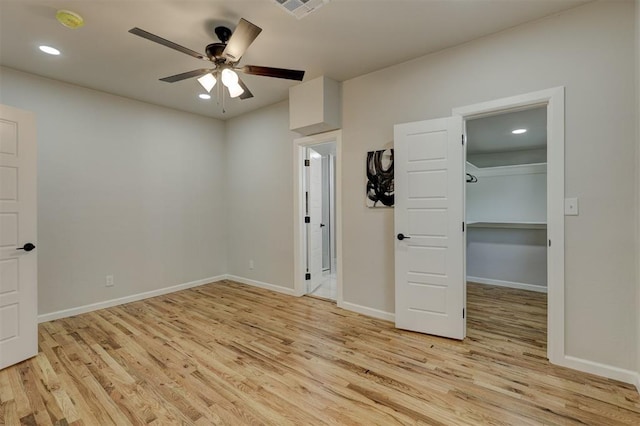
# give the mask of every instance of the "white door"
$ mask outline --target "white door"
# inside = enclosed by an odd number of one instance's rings
[[[330,210],[333,205],[330,201],[332,191],[330,177],[330,165],[331,157],[327,155],[323,155],[321,160],[322,170],[322,221],[321,225],[322,239],[322,270],[330,272],[331,266],[331,250],[330,229],[332,225],[330,218],[331,215]]]
[[[35,121],[31,113],[6,106],[0,105],[0,369],[19,362],[37,354],[37,263],[36,251],[28,244],[36,245],[36,154]]]
[[[309,157],[310,161],[309,172],[309,212],[310,222],[308,225],[308,234],[309,272],[311,275],[308,291],[312,292],[322,281],[322,222],[322,162],[321,155],[313,149],[309,148]]]
[[[464,339],[464,266],[463,262],[464,178],[462,136],[462,121],[460,116],[426,121],[396,125],[394,129],[395,211],[395,288],[396,306],[395,315],[396,327],[409,330],[458,339]]]

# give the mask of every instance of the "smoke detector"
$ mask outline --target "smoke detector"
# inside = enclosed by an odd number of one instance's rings
[[[298,19],[301,19],[330,1],[331,0],[273,0],[288,12],[293,15]]]

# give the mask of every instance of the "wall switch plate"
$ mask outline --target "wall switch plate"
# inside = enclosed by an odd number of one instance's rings
[[[579,209],[578,198],[566,198],[565,201],[565,215],[568,216],[577,216],[579,213]]]
[[[105,286],[108,287],[113,287],[114,285],[114,276],[112,275],[108,275],[107,277],[106,275]]]

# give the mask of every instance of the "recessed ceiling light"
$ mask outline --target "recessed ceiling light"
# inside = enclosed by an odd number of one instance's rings
[[[207,100],[211,98],[212,97],[208,94],[200,94],[198,95],[200,99],[202,99]]]
[[[52,55],[60,55],[61,52],[57,49],[49,46],[43,45],[42,45],[38,48],[43,52]]]
[[[522,134],[527,132],[527,129],[522,128],[520,129],[516,129],[511,132],[514,134]]]

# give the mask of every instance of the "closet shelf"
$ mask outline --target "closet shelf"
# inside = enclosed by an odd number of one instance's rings
[[[486,228],[496,228],[519,229],[538,229],[543,230],[547,228],[546,222],[502,222],[480,221],[472,221],[467,223],[467,227]]]

